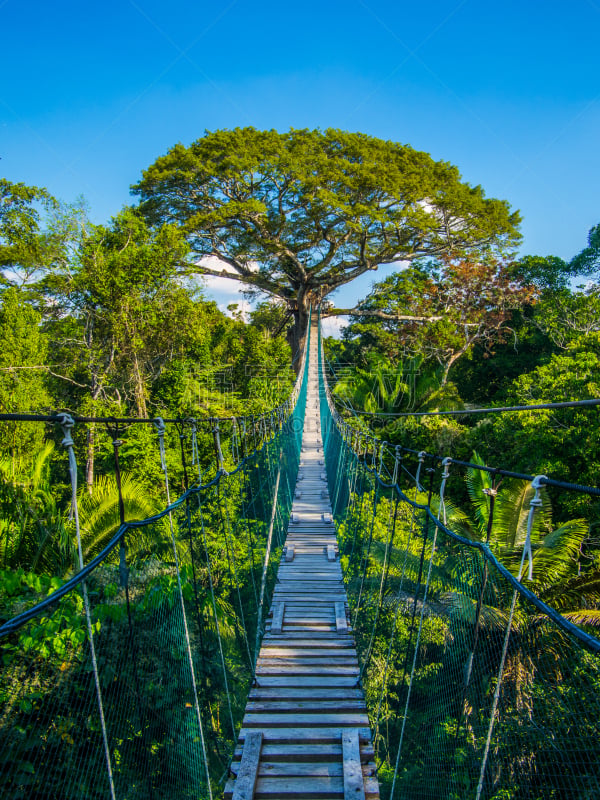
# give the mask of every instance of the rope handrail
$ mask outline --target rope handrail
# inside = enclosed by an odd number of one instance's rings
[[[509,478],[531,481],[536,477],[534,475],[507,470],[499,467],[492,467],[462,460],[451,458],[452,464]],[[569,491],[573,491],[600,497],[600,488],[556,479],[544,476],[540,479],[544,485]],[[355,430],[337,411],[325,372],[323,370],[323,379],[327,401],[334,422],[346,430]],[[583,406],[600,406],[600,399],[534,406],[508,407],[499,410],[513,410],[539,408]],[[394,445],[394,450],[397,446],[401,452],[420,456],[421,455],[433,462],[441,462],[442,456],[401,445]],[[359,431],[360,435],[380,447],[386,448],[390,453],[394,452],[391,445],[372,434]],[[430,414],[461,413],[465,412],[420,412],[417,416]],[[321,356],[324,360],[323,342],[321,336]],[[416,416],[407,412],[406,416]],[[363,412],[371,414],[375,412]],[[486,411],[491,409],[480,409]]]
[[[388,417],[398,418],[404,417],[443,416],[447,415],[460,416],[473,414],[507,412],[525,411],[548,410],[562,408],[593,407],[600,406],[600,398],[591,398],[586,400],[553,402],[527,405],[499,406],[476,408],[457,409],[444,411],[435,411],[375,412],[359,410],[346,406],[353,414],[363,416]]]
[[[220,416],[211,415],[199,417],[181,416],[169,418],[159,415],[151,417],[141,417],[93,416],[79,415],[71,412],[67,409],[54,412],[50,414],[12,413],[0,413],[0,421],[60,423],[61,416],[66,412],[77,423],[97,423],[127,425],[132,424],[147,424],[154,425],[159,418],[167,424],[205,423],[212,426],[216,422],[232,421],[236,423],[240,421],[255,421],[269,416],[283,409],[289,404],[295,402],[301,385],[307,352],[303,351],[298,375],[290,394],[282,402],[270,409],[256,414],[251,414]]]

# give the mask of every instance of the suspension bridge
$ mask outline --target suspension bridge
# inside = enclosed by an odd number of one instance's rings
[[[335,411],[325,378],[319,328],[313,323],[294,392],[282,406],[262,416],[216,420],[145,420],[154,426],[165,491],[165,511],[145,520],[127,521],[121,492],[119,530],[86,560],[78,512],[76,444],[71,431],[86,419],[31,417],[62,426],[72,485],[78,568],[72,577],[45,579],[21,570],[5,577],[0,634],[0,787],[5,798],[253,798],[526,798],[600,798],[600,700],[600,641],[531,592],[526,580],[545,567],[544,551],[530,547],[545,491],[553,489],[600,496],[599,490],[470,464],[386,444],[347,424]],[[497,559],[489,543],[504,486],[526,483],[522,557],[511,569]],[[457,533],[450,494],[467,469],[477,472],[484,498],[487,537],[478,542]],[[120,449],[127,421],[107,420],[120,492]],[[172,454],[179,450],[184,493],[171,502]],[[214,476],[203,466],[202,453],[214,449]]]

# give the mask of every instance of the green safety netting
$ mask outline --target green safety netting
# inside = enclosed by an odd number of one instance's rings
[[[503,564],[489,544],[512,497],[521,492],[520,530],[535,534],[536,516],[544,504],[541,489],[505,479],[499,487],[488,474],[473,469],[457,475],[454,465],[400,448],[390,448],[347,424],[335,411],[322,367],[320,371],[321,414],[327,470],[342,563],[361,664],[361,676],[372,726],[382,797],[410,800],[513,799],[600,798],[600,642],[581,624],[598,612],[571,612],[568,620],[530,591],[550,572],[558,588],[567,562],[556,558],[556,551],[575,526],[556,532],[551,555],[544,547],[532,548],[530,582],[528,552]],[[452,490],[467,481],[478,501],[473,524],[452,499]],[[475,541],[472,535],[478,521],[483,541]]]
[[[6,574],[0,597],[0,785],[1,797],[53,800],[207,798],[221,794],[242,718],[289,517],[300,454],[308,366],[306,357],[291,398],[274,412],[247,420],[212,421],[211,426],[217,458],[213,477],[199,474],[196,424],[179,425],[187,491],[159,515],[137,522],[124,522],[108,545],[70,580],[18,570]],[[169,491],[167,469],[163,460],[167,496]]]

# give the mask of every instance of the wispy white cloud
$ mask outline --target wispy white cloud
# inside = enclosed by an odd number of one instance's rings
[[[330,317],[322,320],[322,328],[324,336],[331,336],[335,338],[340,338],[342,331],[348,324],[347,318],[341,317]]]

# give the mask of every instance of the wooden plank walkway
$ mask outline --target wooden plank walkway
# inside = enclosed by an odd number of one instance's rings
[[[270,614],[257,665],[255,686],[251,689],[240,734],[224,796],[226,800],[247,800],[251,798],[328,800],[332,798],[376,800],[379,796],[369,724],[362,691],[358,684],[359,666],[347,612],[347,598],[343,584],[325,474],[319,412],[317,329],[311,331],[306,414],[304,423],[302,456],[284,555],[280,564]]]

